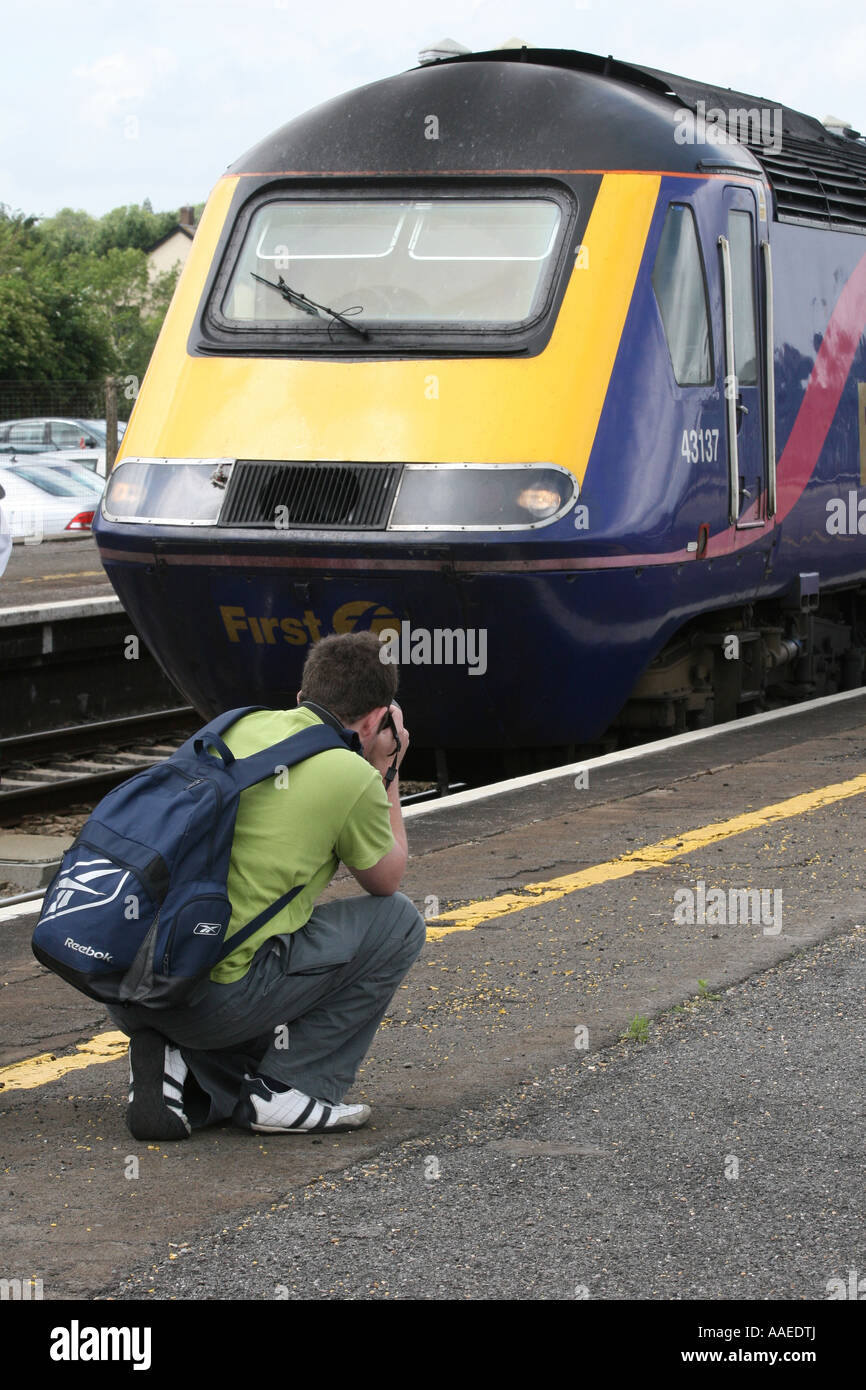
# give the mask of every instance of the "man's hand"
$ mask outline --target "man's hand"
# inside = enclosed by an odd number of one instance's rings
[[[366,749],[367,760],[378,770],[383,777],[394,762],[397,753],[396,765],[398,769],[409,746],[410,736],[403,722],[402,712],[397,702],[393,702],[383,716],[384,726],[371,740]],[[395,740],[395,729],[396,738],[399,742],[399,754]]]
[[[391,826],[395,842],[392,848],[377,864],[366,870],[360,870],[347,866],[362,888],[374,895],[389,895],[397,891],[402,880],[408,856],[408,848],[399,797],[398,781],[395,777],[387,787]],[[400,708],[395,702],[377,711],[373,727],[376,731],[364,746],[366,758],[383,777],[395,761],[398,768],[409,745],[409,734],[404,725]]]

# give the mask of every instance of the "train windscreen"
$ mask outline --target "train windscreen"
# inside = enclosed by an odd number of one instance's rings
[[[458,328],[476,324],[515,325],[531,320],[545,300],[563,216],[553,198],[500,197],[393,201],[376,198],[279,200],[266,203],[253,214],[221,305],[224,320],[242,326],[283,324],[304,327],[326,306],[361,323],[372,319],[410,326],[434,323]]]

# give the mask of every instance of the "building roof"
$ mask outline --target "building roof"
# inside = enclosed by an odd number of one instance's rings
[[[190,240],[193,239],[195,229],[180,223],[178,223],[154,243],[148,250],[147,255],[152,253],[180,232]]]

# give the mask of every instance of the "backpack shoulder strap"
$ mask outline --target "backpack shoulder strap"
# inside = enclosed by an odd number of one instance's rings
[[[274,775],[277,768],[293,766],[320,752],[340,748],[352,751],[348,736],[343,737],[333,728],[323,724],[303,728],[284,740],[255,754],[233,762],[227,770],[239,792],[244,790]],[[289,890],[236,932],[224,943],[215,963],[219,963],[230,955],[287,905],[307,885],[299,884]]]
[[[296,897],[306,885],[298,884],[271,904],[253,919],[224,942],[213,965],[219,964],[229,956]]]
[[[206,737],[217,738],[236,722],[250,713],[257,712],[268,707],[250,705],[245,707],[239,707],[221,714],[195,732],[174,752],[173,757],[193,756],[195,750],[194,746],[196,742]]]
[[[318,753],[332,749],[348,749],[348,744],[335,730],[323,725],[315,725],[303,729],[274,745],[233,763],[228,771],[238,790],[242,791],[275,774],[279,767],[289,768]]]
[[[208,734],[221,735],[233,724],[250,713],[261,711],[269,707],[249,705],[251,706],[241,707],[228,711],[217,717],[208,724],[198,731],[199,735]]]

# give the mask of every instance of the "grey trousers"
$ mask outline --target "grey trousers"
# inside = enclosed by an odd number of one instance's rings
[[[155,1010],[139,1005],[112,1006],[108,1012],[118,1028],[128,1034],[152,1027],[178,1046],[190,1072],[183,1099],[192,1127],[224,1122],[234,1110],[245,1074],[257,1072],[296,1087],[317,1099],[338,1104],[352,1083],[397,986],[420,953],[425,937],[425,922],[409,899],[399,892],[387,897],[366,895],[317,907],[306,925],[294,933],[272,938],[258,950],[246,975],[232,984],[208,983],[205,995],[189,1006]]]

